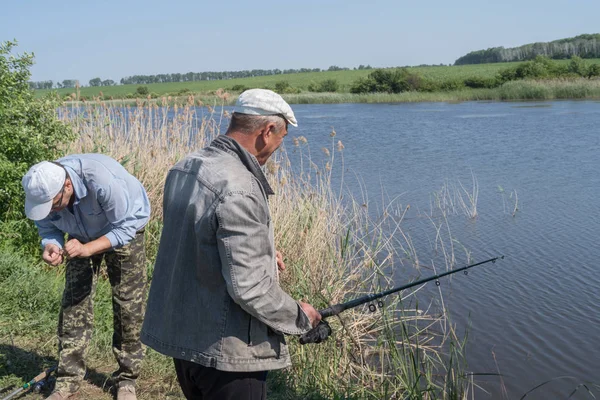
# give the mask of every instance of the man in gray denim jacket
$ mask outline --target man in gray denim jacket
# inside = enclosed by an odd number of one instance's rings
[[[266,398],[266,371],[284,368],[292,364],[283,334],[300,335],[309,331],[322,318],[310,304],[295,301],[279,287],[273,229],[267,197],[274,194],[261,168],[282,142],[289,124],[297,126],[295,117],[289,105],[277,94],[269,90],[253,89],[240,94],[227,133],[218,137],[207,147],[186,157],[170,170],[166,179],[163,204],[164,224],[142,331],[142,341],[160,353],[174,358],[178,380],[187,399]]]

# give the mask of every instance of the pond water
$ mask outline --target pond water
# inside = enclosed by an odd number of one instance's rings
[[[426,265],[435,243],[435,228],[426,215],[441,188],[454,188],[454,192],[471,193],[477,187],[477,218],[470,218],[461,211],[448,216],[452,234],[459,244],[455,249],[458,260],[467,261],[462,246],[470,251],[473,262],[501,255],[507,257],[492,266],[479,267],[466,277],[461,274],[441,283],[445,302],[460,333],[468,328],[467,358],[469,371],[481,373],[500,373],[503,377],[482,377],[475,379],[482,388],[476,390],[476,398],[517,399],[537,385],[551,381],[526,397],[534,399],[565,398],[582,383],[600,383],[600,274],[598,267],[600,224],[600,102],[589,101],[491,103],[481,102],[458,103],[293,105],[300,127],[290,129],[290,137],[305,136],[310,144],[313,160],[325,159],[320,150],[323,146],[332,149],[331,128],[344,145],[343,168],[338,155],[334,167],[334,182],[343,170],[345,189],[380,204],[393,200],[409,207],[404,225],[421,253],[421,261]],[[583,386],[571,398],[592,398]],[[399,285],[416,277],[395,275]],[[286,139],[288,153],[294,158],[293,143]],[[598,396],[600,390],[589,387]]]

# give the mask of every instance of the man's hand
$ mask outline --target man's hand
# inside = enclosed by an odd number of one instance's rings
[[[86,245],[81,243],[76,239],[72,239],[67,242],[65,246],[65,250],[69,257],[72,258],[79,257],[83,258],[90,257],[92,254]]]
[[[286,267],[284,262],[283,259],[282,253],[280,251],[276,251],[276,260],[279,271],[284,271]]]
[[[57,245],[53,244],[47,244],[44,249],[42,256],[44,261],[48,264],[53,266],[57,266],[63,262],[63,258],[61,249]]]
[[[307,303],[300,301],[300,305],[305,314],[308,316],[310,322],[312,327],[316,327],[321,320],[321,316],[317,310],[311,305]]]

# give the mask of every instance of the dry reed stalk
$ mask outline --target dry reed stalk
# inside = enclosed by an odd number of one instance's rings
[[[269,202],[276,232],[276,246],[283,252],[288,268],[281,276],[283,286],[296,298],[308,300],[319,308],[394,285],[393,277],[383,269],[409,253],[409,259],[418,260],[415,247],[400,225],[408,208],[404,209],[399,220],[393,220],[387,206],[381,218],[374,220],[365,204],[347,198],[344,204],[330,186],[331,169],[318,167],[310,158],[306,161],[307,171],[294,172],[286,153],[282,151],[275,155],[266,167],[267,175],[277,194]],[[389,393],[399,396],[411,386],[410,380],[425,374],[432,382],[436,379],[430,371],[444,367],[440,353],[447,338],[437,338],[430,328],[447,317],[402,310],[401,297],[393,297],[382,313],[370,313],[363,309],[350,310],[331,322],[336,333],[332,339],[318,346],[299,346],[296,340],[291,340],[294,367],[286,376],[291,386],[297,388],[313,385],[326,394],[336,393],[342,387],[347,387],[350,394],[363,398],[383,387],[389,388]],[[66,151],[71,152],[101,152],[118,160],[143,183],[148,192],[153,210],[152,221],[159,229],[162,219],[162,198],[165,176],[170,167],[190,152],[203,147],[220,132],[221,121],[228,116],[210,107],[206,110],[195,108],[195,99],[191,96],[185,106],[161,107],[154,103],[138,103],[137,107],[109,107],[105,102],[96,107],[62,109],[61,117],[72,124],[81,137]],[[404,358],[416,355],[428,362],[425,371],[412,371]],[[344,147],[332,131],[332,145],[327,166],[334,165],[335,152],[341,153]],[[299,137],[292,141],[299,146],[307,146],[307,138]],[[157,234],[149,248],[155,250],[159,239]],[[449,337],[454,334],[451,328],[445,334]],[[224,93],[219,93],[223,101],[228,100]],[[396,331],[405,332],[395,339]],[[425,391],[422,398],[432,398]]]

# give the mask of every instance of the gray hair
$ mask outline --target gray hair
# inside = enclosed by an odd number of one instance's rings
[[[228,128],[227,132],[232,132],[237,131],[248,134],[260,129],[269,123],[274,123],[276,127],[276,133],[281,133],[285,131],[287,123],[283,116],[277,115],[267,115],[263,116],[259,115],[252,115],[235,112],[232,115],[230,124]]]

